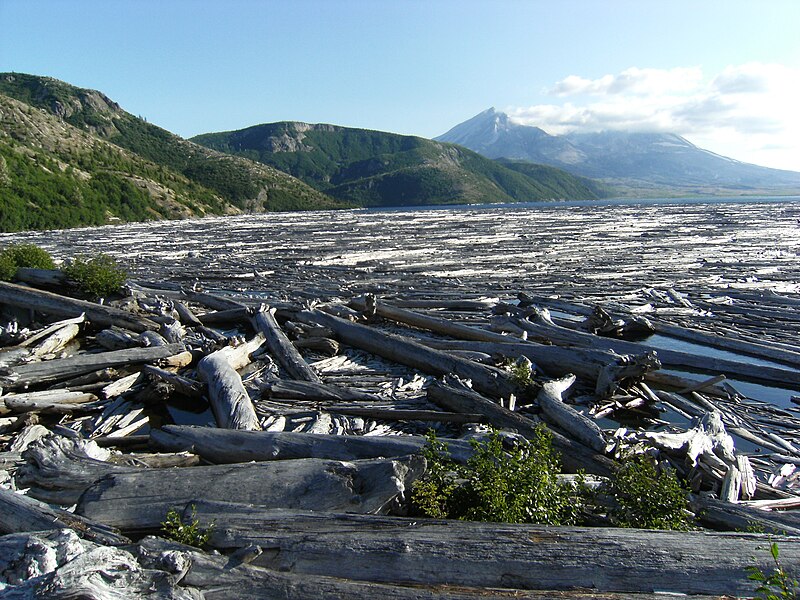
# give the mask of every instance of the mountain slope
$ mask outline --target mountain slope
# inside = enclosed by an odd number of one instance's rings
[[[713,191],[723,189],[740,191],[800,189],[800,173],[766,168],[723,157],[697,147],[680,136],[660,133],[633,133],[610,131],[595,133],[575,133],[562,136],[549,135],[539,128],[515,123],[505,114],[491,108],[454,127],[435,140],[461,144],[491,158],[503,158],[548,164],[582,176],[602,179],[610,183],[638,188],[663,187],[686,191]]]
[[[254,126],[238,131],[203,134],[191,140],[222,152],[238,155],[273,166],[297,177],[334,198],[364,206],[403,206],[437,204],[528,201],[566,197],[580,199],[597,198],[600,192],[589,183],[554,169],[543,183],[525,173],[513,170],[464,148],[411,136],[321,124],[313,125],[295,122],[281,122]]]
[[[96,169],[107,176],[113,169],[104,156],[93,156],[91,148],[105,148],[100,154],[114,152],[98,142],[113,143],[114,148],[127,150],[123,162],[132,161],[148,172],[135,175],[169,189],[175,184],[182,189],[173,191],[180,199],[185,209],[159,211],[152,207],[145,218],[141,210],[118,217],[127,220],[146,218],[201,215],[210,212],[217,214],[246,211],[340,208],[341,204],[289,175],[264,165],[213,151],[183,139],[126,112],[100,92],[75,87],[51,78],[13,73],[0,74],[0,94],[5,96],[6,113],[19,113],[22,105],[41,109],[27,114],[23,121],[5,120],[0,134],[7,141],[14,136],[18,145],[35,138],[39,116],[46,115],[55,120],[41,126],[39,133],[51,140],[44,145],[55,158],[66,166],[78,167],[84,171],[84,181],[90,181]],[[76,165],[60,146],[72,148],[81,158],[81,164]],[[13,98],[24,104],[12,108],[8,101]],[[11,156],[20,169],[19,160],[24,153]],[[65,136],[72,141],[59,142],[59,136]],[[30,199],[23,195],[18,200]]]

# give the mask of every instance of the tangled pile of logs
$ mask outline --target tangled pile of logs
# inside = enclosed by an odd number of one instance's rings
[[[0,439],[6,446],[0,457],[0,587],[16,597],[275,598],[337,597],[466,598],[487,596],[653,598],[665,592],[711,597],[751,593],[746,567],[755,564],[769,572],[768,540],[777,540],[786,564],[800,564],[800,505],[794,467],[800,465],[799,420],[792,412],[749,399],[732,387],[724,376],[799,389],[798,352],[785,348],[771,357],[783,365],[762,366],[647,346],[648,334],[695,336],[695,342],[726,345],[724,338],[651,322],[622,305],[604,308],[545,297],[442,299],[354,297],[346,301],[277,303],[269,308],[249,297],[234,297],[173,285],[129,284],[129,295],[100,305],[32,285],[48,279],[41,273],[20,273],[18,283],[0,283]],[[493,428],[524,437],[534,436],[538,422],[549,426],[566,472],[609,477],[629,454],[645,452],[692,483],[692,508],[703,531],[674,532],[437,521],[403,516],[412,484],[427,468],[419,452],[429,430],[446,439],[454,459],[465,462],[473,450],[468,442]],[[209,553],[156,537],[172,509],[210,528]],[[702,380],[661,373],[660,367],[707,372]],[[735,350],[768,358],[768,348],[740,342]]]

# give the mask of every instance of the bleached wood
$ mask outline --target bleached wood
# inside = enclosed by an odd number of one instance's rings
[[[249,363],[251,354],[260,347],[265,339],[259,334],[248,342],[235,347],[230,346],[214,352],[201,359],[197,367],[198,374],[208,385],[209,400],[218,426],[223,428],[253,430],[260,430],[260,424],[251,400],[237,371]]]
[[[329,461],[314,458],[241,464],[190,467],[179,469],[142,469],[132,472],[110,474],[89,487],[78,502],[76,513],[120,529],[145,529],[158,527],[170,508],[183,507],[200,499],[246,502],[268,507],[282,507],[325,511],[330,510],[375,513],[388,511],[396,497],[405,492],[424,469],[424,458],[406,457],[390,460]]]
[[[569,376],[560,380],[550,381],[543,384],[536,398],[537,403],[542,409],[544,418],[564,431],[572,438],[601,454],[605,452],[607,443],[603,431],[590,419],[563,402],[563,395],[575,381],[575,376]]]
[[[98,304],[68,297],[7,282],[0,282],[0,303],[67,317],[85,314],[87,320],[97,325],[106,326],[114,325],[140,332],[150,329],[157,330],[159,325],[151,320],[111,306]]]
[[[777,541],[786,565],[800,562],[800,540],[795,537],[740,533],[679,532],[605,528],[554,527],[348,515],[282,511],[263,511],[255,507],[197,502],[196,509],[201,523],[217,519],[210,543],[219,548],[238,548],[253,543],[272,550],[257,557],[252,564],[309,576],[321,575],[370,581],[421,585],[442,584],[496,588],[555,590],[590,589],[595,593],[671,592],[681,594],[725,594],[736,596],[752,594],[753,586],[745,567],[755,564],[771,572],[769,541]]]
[[[265,337],[267,346],[271,354],[282,368],[294,379],[319,383],[320,379],[281,329],[274,317],[274,309],[263,306],[253,315],[253,321],[256,327]]]

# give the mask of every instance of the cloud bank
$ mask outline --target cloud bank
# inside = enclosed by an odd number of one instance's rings
[[[592,79],[571,75],[555,83],[546,93],[556,100],[550,104],[511,108],[506,111],[514,121],[539,127],[554,134],[582,131],[618,130],[677,133],[703,148],[744,161],[771,167],[800,171],[800,110],[796,109],[800,91],[800,69],[783,65],[752,62],[726,68],[719,73],[707,74],[699,67],[682,67],[670,69],[629,68],[617,74]]]

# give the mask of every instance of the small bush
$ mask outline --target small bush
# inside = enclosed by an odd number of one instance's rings
[[[61,268],[68,278],[76,282],[81,290],[90,296],[103,297],[118,292],[128,276],[126,271],[120,267],[112,257],[102,253],[90,258],[78,256]]]
[[[693,528],[688,509],[687,491],[683,487],[672,470],[667,470],[659,473],[654,465],[646,456],[639,455],[624,464],[607,485],[606,491],[616,500],[617,507],[611,513],[612,520],[617,526],[634,528],[680,530],[685,531]]]
[[[788,572],[784,568],[779,560],[779,547],[774,541],[770,546],[770,552],[775,566],[772,573],[767,575],[757,566],[752,566],[745,568],[749,573],[748,579],[760,583],[756,590],[755,600],[797,600],[800,596],[800,583]]]
[[[457,464],[450,459],[445,446],[431,435],[423,453],[428,463],[428,468],[424,476],[413,485],[412,502],[425,515],[437,518],[516,523],[535,523],[551,525],[575,524],[581,507],[580,491],[568,484],[559,482],[560,462],[552,447],[552,435],[541,425],[532,440],[525,443],[518,443],[509,451],[504,450],[501,436],[496,431],[484,442],[473,442],[475,453],[464,466]]]
[[[196,516],[196,507],[192,504],[191,511],[192,509],[191,519],[188,523],[184,523],[179,513],[175,509],[170,509],[167,514],[165,521],[161,523],[164,536],[177,542],[199,548],[201,548],[207,544],[213,525],[204,529],[199,526],[199,522]]]
[[[55,269],[55,265],[51,256],[46,250],[32,244],[21,243],[19,244],[12,244],[3,249],[0,253],[0,280],[9,281],[15,277],[18,268]]]

